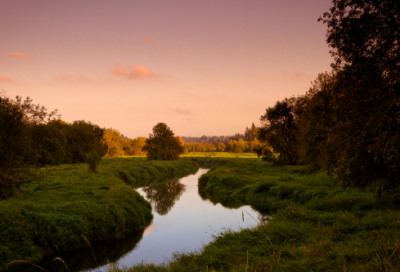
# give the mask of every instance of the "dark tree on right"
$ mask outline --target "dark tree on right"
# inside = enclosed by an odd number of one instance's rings
[[[326,165],[329,171],[338,175],[344,186],[354,186],[362,188],[368,185],[375,184],[379,187],[379,191],[394,191],[400,184],[400,46],[400,0],[332,0],[333,7],[320,18],[328,26],[327,37],[327,42],[332,49],[331,53],[334,58],[333,68],[336,75],[336,81],[334,85],[335,100],[333,104],[335,120],[327,140],[326,145],[329,154]]]

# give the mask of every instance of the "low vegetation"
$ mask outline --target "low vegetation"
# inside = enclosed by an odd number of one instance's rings
[[[34,181],[23,187],[17,196],[0,201],[0,267],[4,268],[6,264],[13,260],[37,261],[45,254],[60,250],[67,250],[87,247],[86,239],[91,243],[102,240],[121,238],[135,230],[142,231],[150,222],[152,217],[150,204],[132,188],[147,186],[171,178],[184,176],[194,172],[198,169],[198,165],[194,162],[180,160],[172,162],[154,161],[148,161],[144,158],[126,158],[103,159],[97,168],[98,174],[89,172],[85,163],[54,166],[39,169],[46,175],[43,180]]]
[[[195,161],[204,166],[215,167],[200,178],[199,191],[202,197],[216,203],[221,203],[225,206],[238,208],[243,205],[249,205],[262,213],[267,221],[260,222],[257,227],[236,232],[228,230],[217,235],[211,243],[207,245],[199,252],[183,252],[175,254],[169,263],[159,265],[149,264],[140,264],[124,270],[114,266],[109,271],[208,271],[272,271],[397,271],[400,266],[400,201],[395,198],[378,198],[375,193],[365,190],[342,188],[336,177],[331,177],[320,171],[312,171],[307,166],[274,166],[259,159],[239,158],[188,157],[184,159]],[[260,220],[251,218],[244,212],[244,220]]]

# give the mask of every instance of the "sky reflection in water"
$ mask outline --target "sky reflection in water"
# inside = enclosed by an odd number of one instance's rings
[[[212,240],[212,235],[218,234],[225,228],[237,229],[251,227],[257,224],[259,213],[255,211],[249,206],[243,206],[238,209],[228,209],[219,204],[215,205],[208,200],[202,200],[198,193],[197,183],[200,176],[208,171],[207,169],[200,169],[196,174],[177,180],[167,183],[154,186],[150,188],[142,188],[137,190],[140,194],[146,198],[152,205],[154,218],[152,223],[145,231],[142,239],[137,246],[118,261],[120,267],[124,266],[128,267],[143,261],[147,263],[161,263],[167,259],[172,257],[172,252],[177,252],[199,250],[205,244]],[[103,271],[105,267],[94,270],[96,271]],[[244,223],[242,220],[242,211],[244,211]]]

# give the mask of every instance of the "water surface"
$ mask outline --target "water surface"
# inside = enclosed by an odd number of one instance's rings
[[[203,200],[199,195],[197,186],[199,177],[208,171],[207,169],[200,169],[197,173],[183,178],[151,187],[136,190],[152,204],[154,218],[152,224],[143,232],[143,237],[137,245],[133,249],[118,260],[119,266],[130,266],[143,261],[147,263],[161,263],[172,257],[173,252],[178,252],[200,250],[202,246],[212,240],[212,235],[215,235],[227,228],[236,230],[257,225],[256,221],[260,214],[255,211],[249,206],[243,206],[238,209],[228,209],[219,204],[215,205],[208,200]],[[105,271],[105,266],[90,271]],[[244,222],[242,215],[244,215]]]

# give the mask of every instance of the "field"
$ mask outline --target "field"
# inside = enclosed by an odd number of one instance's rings
[[[22,187],[19,196],[0,201],[0,268],[4,268],[7,263],[13,260],[37,261],[45,254],[60,250],[66,250],[87,247],[86,239],[92,243],[102,240],[118,239],[136,230],[143,230],[150,222],[152,217],[150,204],[141,197],[133,188],[150,185],[170,179],[187,175],[199,169],[196,163],[182,160],[171,162],[162,162],[148,161],[144,158],[125,158],[103,159],[99,167],[99,174],[89,173],[87,164],[62,165],[43,168],[45,179]]]
[[[162,265],[140,264],[124,270],[115,266],[109,269],[114,272],[119,271],[400,271],[400,199],[383,196],[379,198],[372,191],[349,188],[342,188],[335,177],[330,177],[321,171],[314,172],[306,166],[286,166],[276,167],[255,158],[229,158],[229,153],[222,157],[194,154],[189,153],[184,159],[195,161],[202,167],[215,167],[199,180],[199,191],[202,197],[229,207],[238,207],[249,204],[265,216],[255,219],[243,214],[245,220],[256,220],[260,222],[257,227],[236,232],[228,230],[219,234],[199,252],[184,252],[175,254],[170,262]]]

